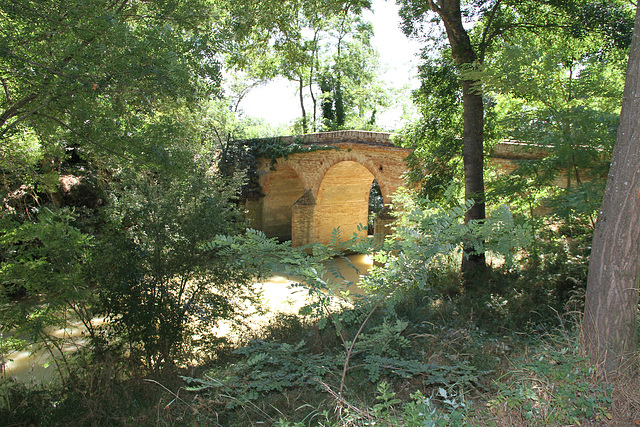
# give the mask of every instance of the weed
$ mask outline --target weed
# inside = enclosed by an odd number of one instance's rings
[[[526,357],[516,361],[515,367],[495,383],[498,390],[497,395],[488,402],[488,407],[497,412],[515,412],[523,419],[535,425],[556,425],[579,424],[583,422],[598,422],[611,418],[610,409],[612,402],[612,385],[597,382],[592,368],[585,357],[579,354],[575,347],[560,347],[547,344],[543,344]]]

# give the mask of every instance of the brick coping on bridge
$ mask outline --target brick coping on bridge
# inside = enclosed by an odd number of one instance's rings
[[[290,143],[298,140],[306,144],[321,144],[340,143],[340,142],[387,146],[394,147],[390,140],[391,133],[383,132],[352,130],[344,130],[340,131],[333,131],[291,136],[284,136],[280,138],[284,142]]]

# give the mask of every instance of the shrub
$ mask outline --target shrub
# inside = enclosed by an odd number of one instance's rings
[[[190,175],[142,173],[127,175],[119,197],[114,197],[109,210],[110,224],[100,243],[98,261],[93,268],[100,272],[96,275],[101,293],[102,307],[119,339],[127,344],[127,350],[132,360],[152,371],[159,371],[172,366],[178,361],[189,362],[197,358],[200,351],[217,343],[213,328],[224,320],[240,320],[243,304],[257,300],[253,287],[254,271],[242,265],[229,253],[203,246],[219,234],[237,234],[243,229],[243,217],[233,201],[234,195],[233,187],[206,169],[196,165]]]

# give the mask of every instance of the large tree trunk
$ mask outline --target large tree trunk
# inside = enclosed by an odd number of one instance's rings
[[[477,81],[465,79],[464,72],[476,65],[477,55],[466,30],[463,25],[459,0],[442,0],[438,2],[428,1],[429,7],[440,16],[445,28],[452,52],[452,56],[463,76],[463,156],[465,187],[465,199],[473,199],[475,203],[465,216],[465,223],[474,220],[481,221],[485,219],[485,195],[483,173],[484,166],[483,151],[484,110],[481,90]],[[470,245],[466,244],[464,248],[464,255],[462,263],[462,271],[464,276],[465,288],[472,289],[479,287],[486,271],[485,253],[476,253],[474,248]]]
[[[601,374],[612,377],[638,372],[637,333],[637,318],[640,274],[640,16],[637,8],[633,39],[629,56],[620,125],[604,197],[594,235],[590,260],[583,328],[583,337],[586,350]]]

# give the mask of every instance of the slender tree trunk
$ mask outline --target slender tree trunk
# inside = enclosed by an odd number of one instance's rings
[[[313,112],[313,130],[314,132],[318,130],[317,109],[317,101],[314,92],[313,88],[315,71],[315,65],[317,64],[319,70],[318,49],[318,36],[319,30],[316,29],[314,34],[313,45],[313,51],[311,64],[309,74],[309,91],[312,102]]]
[[[303,133],[306,134],[308,133],[308,127],[306,111],[304,105],[304,95],[303,97],[304,83],[303,78],[301,75],[299,78],[299,98],[301,110],[302,120]]]
[[[460,4],[460,0],[442,0],[438,2],[428,1],[429,7],[439,15],[444,25],[451,48],[452,56],[463,76],[463,154],[465,189],[465,199],[473,199],[475,203],[465,216],[465,223],[474,220],[481,221],[485,219],[485,195],[483,174],[484,166],[483,152],[484,142],[484,110],[482,93],[477,81],[466,79],[464,73],[467,69],[475,66],[478,57],[467,32],[463,25]],[[475,249],[470,244],[465,244],[461,269],[464,275],[465,287],[469,289],[477,289],[483,280],[487,269],[484,253],[475,253]]]
[[[344,127],[346,116],[345,118],[344,102],[341,84],[341,79],[343,67],[342,60],[342,43],[347,34],[344,27],[345,25],[345,20],[347,16],[346,11],[342,16],[341,25],[337,44],[336,65],[337,70],[334,89],[335,124],[334,126],[336,130]]]
[[[313,132],[317,131],[317,102],[313,89],[313,80],[314,79],[310,78],[309,85],[309,91],[312,102],[313,114]]]
[[[590,260],[583,328],[583,336],[585,348],[600,374],[614,378],[621,374],[638,374],[637,320],[640,273],[640,37],[640,14],[638,5],[632,43],[629,57],[620,123],[604,197],[595,230]]]
[[[344,101],[343,96],[341,85],[341,77],[338,73],[335,90],[335,97],[334,101],[335,109],[335,125],[336,129],[341,129],[344,127],[345,121]]]
[[[485,203],[483,171],[484,167],[483,144],[484,110],[482,95],[474,90],[472,81],[463,81],[463,120],[464,124],[463,137],[463,157],[465,188],[465,199],[473,199],[475,203],[465,215],[465,223],[472,221],[481,221],[485,219]],[[486,262],[484,253],[477,253],[472,245],[465,245],[462,263],[462,271],[464,275],[465,287],[477,288],[483,279],[486,272]]]

